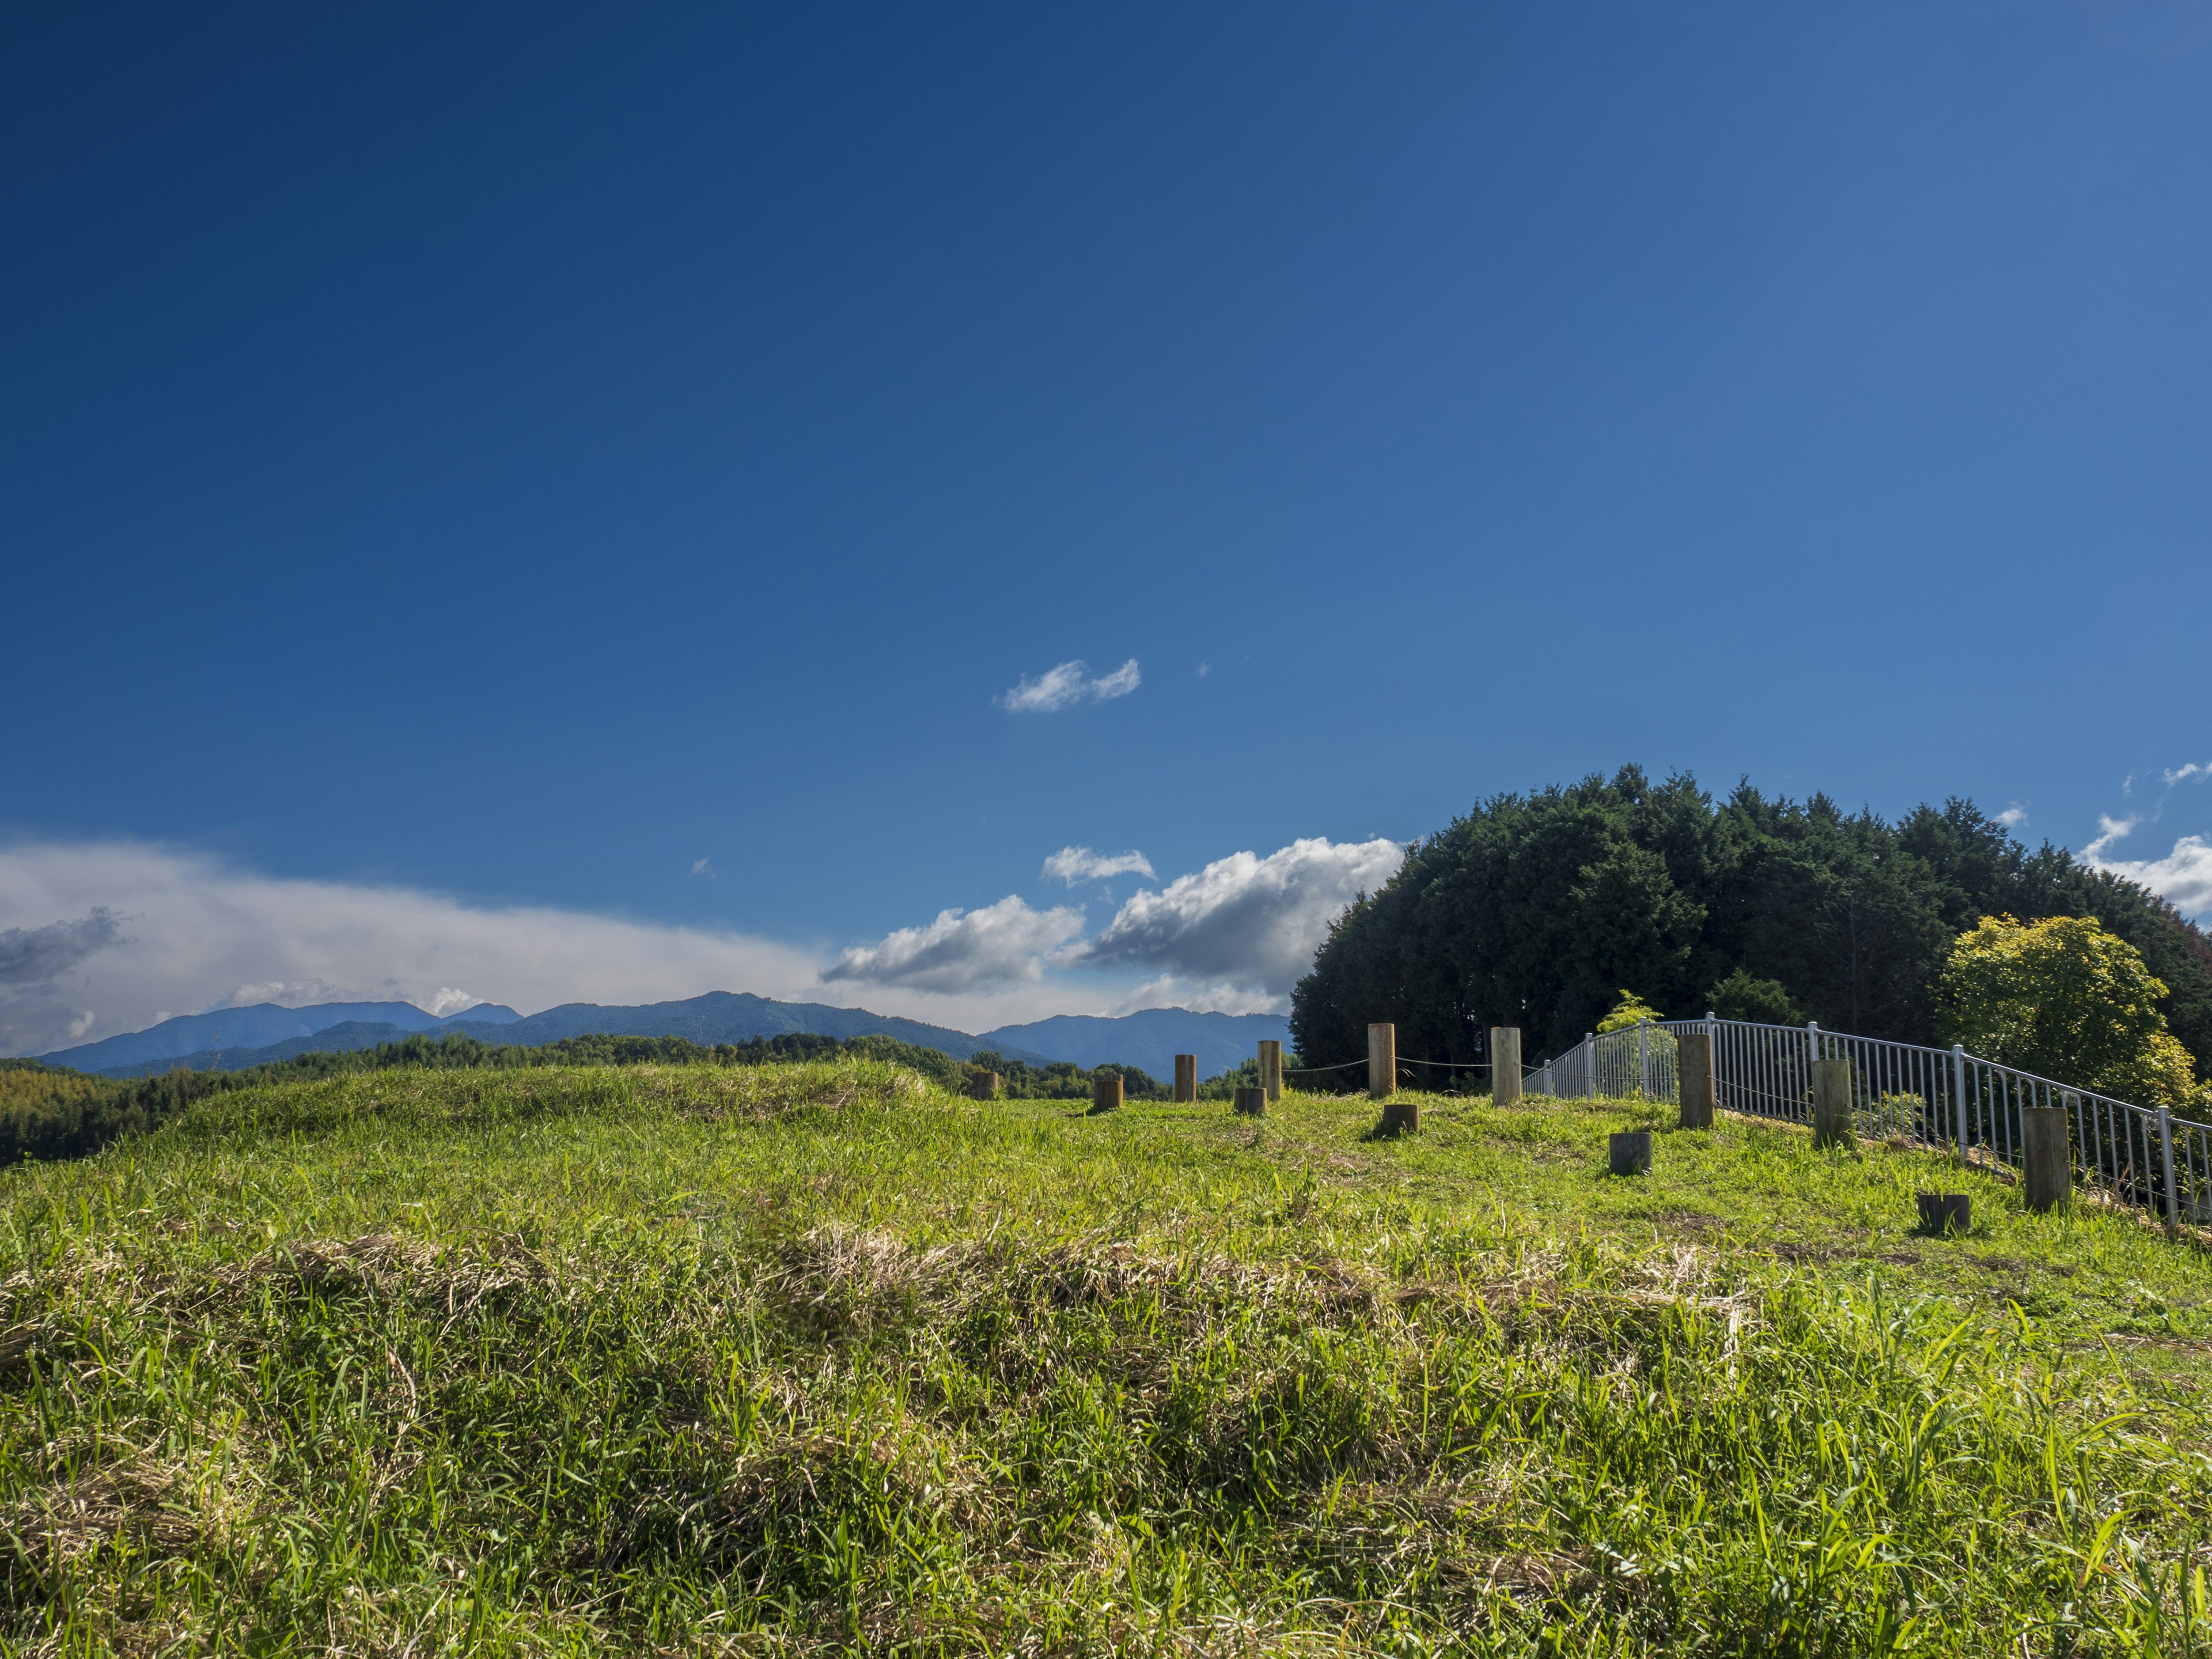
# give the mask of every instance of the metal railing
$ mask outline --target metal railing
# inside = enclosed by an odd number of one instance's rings
[[[1722,1019],[1710,1014],[1703,1020],[1654,1022],[1586,1038],[1565,1053],[1528,1072],[1525,1091],[1567,1098],[1630,1097],[1679,1102],[1678,1036],[1695,1034],[1711,1037],[1716,1108],[1796,1122],[1810,1121],[1814,1061],[1840,1057],[1850,1060],[1853,1117],[1859,1133],[2009,1166],[2021,1162],[2023,1108],[2057,1106],[2067,1111],[2075,1186],[2158,1214],[2169,1223],[2212,1221],[2212,1126],[2062,1084],[1969,1054],[1960,1046],[1945,1049],[1821,1030]]]

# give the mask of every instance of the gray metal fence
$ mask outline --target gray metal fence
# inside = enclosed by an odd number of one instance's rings
[[[1938,1048],[1822,1030],[1817,1024],[1790,1028],[1709,1017],[1702,1020],[1653,1022],[1586,1039],[1526,1076],[1525,1091],[1565,1097],[1640,1097],[1670,1103],[1678,1100],[1677,1036],[1695,1033],[1711,1038],[1716,1104],[1720,1109],[1798,1122],[1810,1121],[1813,1062],[1841,1056],[1851,1061],[1855,1120],[1861,1133],[2014,1166],[2021,1161],[2022,1108],[2057,1105],[2069,1112],[2075,1184],[2174,1221],[2212,1221],[2212,1126],[2075,1088],[1969,1054],[1962,1048]]]

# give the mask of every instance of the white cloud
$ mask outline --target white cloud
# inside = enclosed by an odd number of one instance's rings
[[[1055,955],[1083,930],[1082,910],[1062,906],[1040,912],[1012,894],[994,904],[976,910],[945,909],[927,927],[896,929],[876,945],[848,948],[821,977],[824,982],[846,981],[940,993],[973,992],[1042,979],[1047,957]]]
[[[709,859],[703,857],[694,861],[690,869],[690,875],[694,878],[704,876],[711,880],[718,878],[718,873],[713,866]]]
[[[1087,847],[1070,845],[1047,858],[1041,872],[1046,879],[1062,879],[1071,889],[1079,880],[1109,878],[1117,875],[1133,873],[1156,879],[1154,869],[1141,853],[1134,850],[1117,854],[1097,854]]]
[[[2162,859],[2139,860],[2112,860],[2104,856],[2107,849],[2133,830],[2137,820],[2117,821],[2106,817],[2100,821],[2103,833],[2083,850],[2081,861],[2091,867],[2140,883],[2193,917],[2212,912],[2212,843],[2198,835],[2179,837],[2170,853]]]
[[[1265,994],[1276,1004],[1308,968],[1330,924],[1358,892],[1376,889],[1398,869],[1405,850],[1389,839],[1344,844],[1303,839],[1263,859],[1243,851],[1171,882],[1160,892],[1141,891],[1128,900],[1083,955],[1092,966],[1148,968],[1184,979]]]
[[[2025,807],[2017,803],[2013,803],[2006,809],[1995,815],[1996,821],[2009,829],[2017,829],[2027,821],[2028,812]]]
[[[2165,781],[2169,787],[2189,779],[2212,776],[2212,763],[2190,763],[2178,769],[2165,770],[2162,775]]]
[[[2113,844],[2127,837],[2142,820],[2139,816],[2118,819],[2107,815],[2100,815],[2100,834],[2085,847],[2081,855],[2081,861],[2094,868],[2106,867],[2102,861],[2103,854]]]
[[[1109,674],[1091,678],[1086,663],[1079,659],[1063,662],[1034,679],[1022,678],[1015,687],[1001,694],[996,701],[1009,712],[1050,713],[1079,702],[1103,702],[1125,696],[1136,690],[1141,682],[1138,659],[1132,658]]]
[[[483,908],[416,889],[264,877],[205,856],[136,842],[0,847],[0,961],[18,975],[0,985],[0,1053],[34,1053],[149,1025],[167,1012],[255,1000],[406,1000],[442,1014],[485,995],[529,1012],[568,1000],[629,1003],[688,997],[720,988],[787,998],[815,982],[817,958],[785,945],[735,933],[642,923],[544,906]]]

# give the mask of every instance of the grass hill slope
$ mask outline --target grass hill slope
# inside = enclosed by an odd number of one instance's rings
[[[380,1071],[216,1094],[94,1158],[0,1171],[0,1609],[11,1649],[40,1651],[1620,1653],[2189,1653],[2212,1639],[2201,1586],[2212,1475],[2197,1392],[2211,1322],[2200,1259],[2124,1216],[2025,1214],[2009,1190],[1904,1152],[1818,1152],[1794,1129],[1729,1119],[1709,1134],[1669,1133],[1648,1107],[1429,1099],[1419,1134],[1380,1140],[1365,1103],[1291,1096],[1259,1123],[1209,1107],[1140,1105],[1095,1119],[1060,1103],[962,1101],[893,1065]],[[1948,1241],[1909,1231],[1913,1189],[1964,1180],[1974,1191],[1977,1231]],[[1632,1123],[1660,1127],[1652,1176],[1607,1179],[1604,1134]]]

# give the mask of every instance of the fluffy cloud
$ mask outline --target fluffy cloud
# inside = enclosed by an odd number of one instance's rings
[[[2027,821],[2028,812],[2024,806],[2015,803],[1995,815],[1996,821],[2009,829],[2017,830]]]
[[[939,993],[970,992],[1038,980],[1042,976],[1045,957],[1056,954],[1083,929],[1082,910],[1061,906],[1040,913],[1015,895],[976,910],[945,909],[927,927],[896,929],[876,945],[849,948],[822,977],[825,982],[846,981]]]
[[[2194,778],[2212,776],[2212,763],[2190,763],[2178,769],[2163,771],[2164,781],[2170,787],[2177,783]]]
[[[479,908],[415,889],[261,877],[204,856],[134,842],[0,848],[0,959],[15,977],[0,984],[0,1053],[35,1053],[145,1026],[169,1014],[245,1002],[402,1000],[443,1013],[489,997],[529,1012],[567,1000],[639,1003],[733,988],[787,997],[815,982],[817,959],[787,946],[739,934],[640,923],[548,907]]]
[[[1044,862],[1042,873],[1046,879],[1062,879],[1071,889],[1079,880],[1109,878],[1117,875],[1133,873],[1155,879],[1154,869],[1140,852],[1133,851],[1115,854],[1097,854],[1087,847],[1071,845],[1049,856]]]
[[[2107,852],[2136,827],[2138,818],[2116,819],[2107,817],[2100,818],[2100,834],[2082,850],[2081,863],[2143,884],[2193,917],[2212,912],[2212,842],[2199,836],[2182,836],[2165,858],[2135,861],[2108,858]]]
[[[1084,954],[1085,962],[1098,967],[1131,967],[1224,987],[1240,987],[1279,999],[1307,969],[1332,921],[1361,890],[1372,890],[1396,872],[1405,850],[1389,839],[1345,844],[1301,839],[1264,859],[1243,851],[1176,879],[1158,892],[1141,891],[1128,900]]]
[[[1125,696],[1137,689],[1140,683],[1139,663],[1133,657],[1108,675],[1091,678],[1086,663],[1079,659],[1063,662],[1034,679],[1024,678],[997,699],[1001,707],[1016,713],[1050,713],[1079,702],[1103,702]]]

